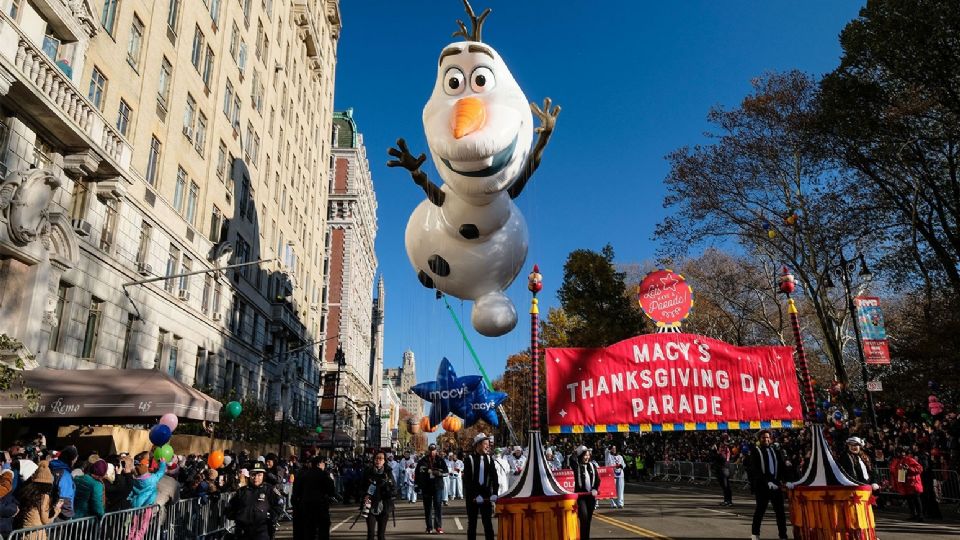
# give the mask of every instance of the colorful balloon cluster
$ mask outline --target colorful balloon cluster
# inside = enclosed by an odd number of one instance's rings
[[[159,460],[161,459],[170,462],[174,454],[173,448],[169,443],[172,436],[173,432],[178,426],[178,417],[172,413],[166,413],[161,418],[158,424],[154,425],[149,432],[149,440],[156,448],[154,452],[154,457]]]

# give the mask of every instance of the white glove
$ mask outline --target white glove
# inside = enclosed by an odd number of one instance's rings
[[[878,484],[874,483],[871,485],[873,491],[879,491],[880,487]]]
[[[768,482],[768,488],[771,490],[778,490],[779,488],[780,487],[776,484],[772,482]]]
[[[478,495],[475,500],[477,504],[482,504],[483,502],[483,497]]]
[[[591,493],[593,497],[596,497],[598,494],[597,490],[591,490]]]
[[[490,503],[494,503],[498,500],[498,496],[496,495],[492,495],[489,499]]]

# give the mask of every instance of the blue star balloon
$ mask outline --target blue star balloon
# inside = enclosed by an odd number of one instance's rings
[[[439,366],[436,381],[427,382],[415,385],[411,389],[416,395],[431,403],[429,418],[432,426],[439,424],[445,417],[452,413],[462,418],[466,417],[469,406],[469,397],[482,382],[482,376],[470,376],[458,377],[448,359],[443,358]]]
[[[464,427],[470,426],[482,419],[492,426],[497,427],[499,423],[498,417],[496,409],[507,397],[507,393],[493,391],[488,388],[482,380],[475,390],[468,395],[469,406],[464,417]]]

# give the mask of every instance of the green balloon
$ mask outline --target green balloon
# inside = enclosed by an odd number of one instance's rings
[[[242,412],[242,405],[237,401],[230,401],[226,406],[226,410],[227,416],[233,419],[239,417]]]
[[[321,434],[323,431],[323,427],[321,426],[317,426],[316,429],[316,433]]]
[[[160,447],[157,447],[154,451],[154,457],[158,460],[164,460],[169,463],[172,459],[174,454],[174,450],[172,446],[168,443]]]

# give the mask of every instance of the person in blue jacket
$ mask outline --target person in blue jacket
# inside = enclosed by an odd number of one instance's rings
[[[132,508],[138,508],[155,504],[157,493],[157,484],[166,472],[167,465],[165,460],[160,460],[159,465],[155,472],[150,471],[151,461],[149,456],[149,452],[141,452],[134,457],[134,477],[132,482],[131,491],[128,497]]]
[[[68,520],[74,517],[75,482],[71,473],[78,456],[77,448],[72,445],[64,447],[57,457],[48,464],[53,477],[54,491],[58,493],[59,500],[63,502],[59,520]]]

